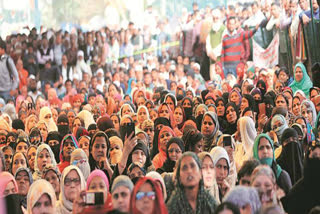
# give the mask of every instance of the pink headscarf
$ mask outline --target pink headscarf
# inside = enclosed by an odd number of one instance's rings
[[[14,183],[15,191],[18,192],[18,187],[15,179],[12,174],[11,174],[8,172],[5,171],[0,173],[0,197],[3,197],[4,196],[4,192],[8,184],[12,181]]]
[[[87,179],[87,184],[86,189],[88,190],[91,182],[95,176],[96,178],[97,176],[102,178],[105,183],[108,190],[109,190],[109,183],[108,179],[106,175],[102,170],[97,169],[93,171],[92,171],[88,178]]]

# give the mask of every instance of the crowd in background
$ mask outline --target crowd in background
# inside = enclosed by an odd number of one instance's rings
[[[70,32],[30,29],[30,35],[14,34],[0,41],[0,213],[160,213],[212,213],[223,214],[320,213],[320,95],[319,80],[320,62],[310,65],[311,57],[305,41],[306,33],[302,27],[319,18],[319,6],[316,0],[312,0],[312,13],[306,0],[284,0],[280,2],[263,0],[250,3],[239,3],[223,7],[199,9],[195,2],[191,13],[184,9],[178,23],[173,27],[168,19],[160,19],[150,5],[144,15],[146,22],[141,30],[131,21],[126,29],[112,30],[106,27],[98,31],[84,32],[77,30]],[[278,33],[279,40],[278,64],[265,67],[253,61],[252,39],[265,48]]]

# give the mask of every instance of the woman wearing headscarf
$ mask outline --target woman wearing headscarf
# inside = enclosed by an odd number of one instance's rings
[[[58,129],[52,117],[52,113],[50,108],[45,106],[46,107],[42,107],[40,111],[39,117],[39,121],[45,121],[48,128],[48,132],[53,131],[58,131]]]
[[[87,130],[89,126],[90,125],[95,123],[95,121],[93,117],[92,113],[86,110],[83,110],[77,114],[77,117],[81,119],[82,121],[83,119],[84,124],[84,126]]]
[[[170,106],[166,103],[162,103],[158,108],[158,117],[163,117],[168,119],[170,123],[170,126],[174,128],[176,126],[175,122],[173,118],[173,111],[171,111]]]
[[[72,134],[67,134],[63,139],[60,146],[60,153],[59,158],[60,156],[60,162],[58,166],[60,172],[64,172],[63,171],[66,167],[70,165],[71,154],[74,150],[75,149],[79,147],[78,144],[78,143],[75,138]]]
[[[80,191],[85,189],[86,185],[86,183],[82,173],[78,167],[71,165],[67,167],[66,167],[63,172],[61,177],[60,188],[60,193],[59,200],[56,207],[56,210],[58,214],[71,214],[73,209],[73,202],[76,198],[80,192]],[[74,184],[73,188],[71,185]]]
[[[62,137],[63,137],[68,134],[70,133],[69,122],[68,118],[66,114],[61,114],[60,116],[59,114],[57,121],[57,125],[58,131]]]
[[[241,114],[243,114],[243,110],[248,107],[253,111],[254,111],[255,101],[252,95],[248,94],[244,94],[241,100],[240,109]]]
[[[32,174],[29,168],[21,167],[16,171],[15,175],[15,179],[17,183],[18,189],[18,194],[24,197],[26,197],[28,193],[30,187],[33,182]],[[26,207],[26,204],[25,205]]]
[[[177,164],[176,175],[176,182],[177,182],[175,190],[167,203],[168,210],[170,214],[180,213],[184,213],[188,214],[195,213],[199,214],[202,213],[214,213],[216,206],[216,202],[213,197],[205,188],[202,177],[201,167],[201,163],[199,159],[195,153],[191,152],[185,152],[179,160]]]
[[[181,105],[177,105],[174,110],[173,113],[173,118],[176,125],[177,123],[177,128],[181,131],[184,124],[186,120],[186,116],[184,110],[184,109]]]
[[[55,157],[57,163],[61,162],[60,161],[59,157],[60,151],[60,146],[62,138],[62,136],[56,131],[51,131],[53,132],[49,132],[46,141],[46,145],[47,143],[50,147]]]
[[[135,214],[167,214],[168,212],[165,204],[164,201],[160,186],[154,179],[147,177],[142,177],[144,178],[140,178],[134,187],[132,194],[130,205],[130,213]]]
[[[134,78],[130,78],[128,82],[128,87],[126,93],[127,95],[131,96],[132,88],[133,87],[135,87],[136,79]]]
[[[18,187],[15,179],[11,173],[4,171],[5,172],[0,172],[0,178],[1,176],[0,183],[0,198],[6,197],[8,195],[18,193]]]
[[[42,179],[44,179],[48,181],[52,186],[55,192],[56,197],[59,198],[60,192],[60,187],[61,175],[58,168],[53,166],[54,165],[46,165],[48,166],[44,167],[42,175]]]
[[[317,116],[317,113],[313,102],[307,99],[303,101],[302,100],[301,107],[301,111],[300,111],[302,116],[306,118],[313,128],[315,128],[315,124]]]
[[[163,178],[159,173],[155,171],[150,171],[152,172],[149,172],[145,175],[148,177],[152,178],[157,182],[160,184],[161,188],[164,201],[168,200],[167,199],[167,192],[165,183]]]
[[[273,142],[269,136],[270,135],[264,134],[259,134],[255,140],[255,142],[253,148],[253,157],[258,160],[259,160],[261,164],[264,164],[270,166],[274,173],[276,178],[277,185],[287,194],[291,188],[292,186],[291,180],[287,172],[280,167],[277,163],[275,159]]]
[[[173,172],[175,167],[176,163],[181,156],[184,151],[184,143],[182,139],[176,137],[172,137],[168,142],[166,146],[166,152],[167,158],[164,163],[162,167],[157,169],[156,171],[161,174],[164,172]]]
[[[284,116],[280,114],[277,114],[273,116],[271,122],[271,128],[276,135],[273,134],[273,142],[274,142],[276,147],[279,147],[279,141],[281,138],[282,134],[284,131],[284,130],[288,128],[288,125],[286,120]],[[272,134],[272,131],[271,132]]]
[[[169,93],[165,96],[164,101],[165,103],[169,105],[172,112],[173,112],[175,108],[177,105],[177,100],[175,96],[173,94]]]
[[[158,141],[160,130],[161,130],[163,126],[167,126],[171,128],[172,128],[170,123],[169,119],[162,117],[158,117],[154,122],[154,131],[153,144],[150,156],[152,160],[157,153],[158,155]]]
[[[121,158],[122,158],[123,148],[123,143],[121,139],[117,136],[113,136],[109,138],[110,144],[110,163],[113,165],[115,165],[120,162]]]
[[[297,90],[302,90],[307,97],[309,97],[309,91],[313,86],[312,82],[303,63],[297,63],[294,69],[294,80],[289,86],[292,90],[294,95]]]
[[[294,185],[303,175],[303,165],[304,155],[302,145],[299,143],[298,138],[298,134],[296,130],[292,128],[287,128],[283,133],[282,137],[281,138],[281,153],[279,157],[277,158],[277,162],[281,167],[283,169],[287,171],[291,179],[292,184]]]
[[[73,165],[77,166],[81,171],[86,181],[90,173],[91,172],[88,158],[86,154],[82,149],[78,148],[71,153],[71,155],[70,164]]]
[[[216,174],[215,172],[213,159],[210,153],[206,152],[202,152],[198,154],[198,156],[201,162],[201,168],[203,179],[205,189],[209,191],[209,192],[218,204],[220,203],[219,194],[219,189],[216,180]]]
[[[57,213],[56,206],[56,198],[55,193],[52,187],[48,181],[41,179],[42,180],[35,181],[31,186],[27,196],[27,212],[28,214],[39,213],[44,213],[53,214]],[[41,200],[40,204],[45,204],[45,206],[39,206],[38,204]]]
[[[36,180],[41,179],[44,167],[48,164],[52,164],[55,168],[56,164],[57,166],[56,162],[55,157],[48,144],[41,144],[37,149],[35,160],[34,169],[33,179]]]
[[[220,135],[222,134],[219,129],[219,124],[218,119],[216,114],[212,112],[206,112],[204,115],[202,122],[201,131],[202,134],[204,138],[204,151],[210,151],[211,148],[215,146]]]
[[[233,135],[237,130],[237,122],[239,118],[239,112],[237,107],[233,102],[229,102],[226,106],[225,116],[226,120],[226,126],[224,131],[223,132],[224,134],[228,134]]]
[[[21,152],[15,152],[12,157],[11,167],[10,168],[10,172],[14,175],[16,172],[18,168],[23,167],[29,168],[28,160],[25,154]]]
[[[149,120],[150,119],[149,114],[147,107],[146,107],[143,105],[142,105],[138,107],[137,114],[137,119],[138,123],[137,127],[140,129],[142,129],[141,124],[142,126],[142,124],[145,120]]]
[[[230,92],[229,97],[229,102],[233,102],[239,109],[241,102],[242,98],[240,92],[238,90],[234,89]]]
[[[217,109],[217,113],[218,119],[220,126],[220,131],[222,131],[223,132],[225,128],[227,125],[226,126],[225,110],[226,110],[225,107],[227,103],[223,97],[218,97],[215,102],[215,105]]]
[[[235,152],[235,160],[237,171],[241,168],[242,164],[247,160],[251,159],[253,157],[252,148],[253,150],[254,141],[257,135],[257,130],[256,132],[255,124],[252,118],[245,116],[241,117],[238,121],[238,130],[236,135],[237,140],[238,140],[236,145]]]
[[[193,103],[191,98],[189,97],[184,97],[181,102],[181,104],[184,109],[185,114],[186,116],[186,120],[189,120],[194,118],[193,115]]]
[[[204,114],[208,111],[208,107],[204,104],[199,104],[199,106],[198,104],[196,108],[195,106],[195,112],[194,114],[198,130],[201,131],[201,125]]]
[[[38,117],[36,115],[32,114],[26,118],[25,127],[25,131],[28,135],[30,131],[32,127],[33,127],[37,124],[38,120]]]
[[[132,115],[135,113],[133,106],[130,106],[133,104],[129,103],[125,103],[121,106],[120,111],[120,118],[121,118],[125,115],[127,114],[131,116]]]
[[[155,168],[156,169],[160,168],[164,165],[163,164],[167,158],[166,150],[166,146],[168,142],[171,138],[176,136],[175,132],[169,127],[168,126],[164,126],[160,131],[159,133],[158,140],[158,149],[159,153],[156,155],[155,156],[152,161]]]

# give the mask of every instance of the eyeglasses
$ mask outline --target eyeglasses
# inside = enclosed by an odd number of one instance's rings
[[[151,192],[138,192],[136,195],[136,199],[139,200],[144,199],[142,198],[146,197],[151,200],[155,200],[155,192],[153,191],[149,191]]]
[[[78,160],[74,160],[72,163],[72,165],[77,165],[78,163],[82,164],[87,162],[87,160],[85,159],[82,159]]]
[[[71,178],[66,178],[64,181],[65,186],[71,186],[71,183],[75,183],[73,184],[78,185],[80,184],[80,179],[79,178],[69,179]]]

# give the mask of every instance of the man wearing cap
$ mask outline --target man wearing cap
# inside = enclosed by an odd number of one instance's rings
[[[0,97],[4,98],[6,100],[10,98],[12,94],[17,88],[19,84],[19,78],[17,70],[11,57],[6,54],[6,44],[0,37]]]
[[[129,177],[124,175],[119,175],[121,176],[116,177],[114,181],[111,189],[112,199],[113,208],[119,211],[125,213],[129,213],[131,195],[134,185]]]
[[[79,75],[81,81],[82,79],[83,73],[85,73],[89,74],[89,77],[93,76],[92,75],[91,69],[89,65],[87,64],[86,63],[84,59],[84,52],[81,50],[79,50],[77,54],[77,61],[75,70],[78,75]]]
[[[29,76],[28,89],[28,96],[30,96],[33,98],[34,102],[38,96],[42,94],[41,92],[37,90],[37,81],[34,75],[33,74]]]

